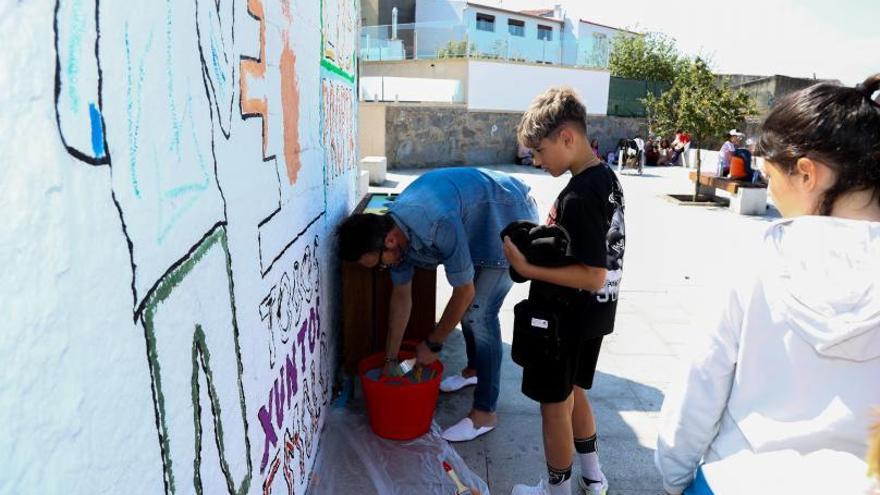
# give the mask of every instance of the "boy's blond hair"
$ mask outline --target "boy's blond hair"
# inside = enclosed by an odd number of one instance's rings
[[[542,139],[553,138],[562,125],[568,123],[575,125],[586,137],[586,108],[574,90],[567,87],[555,87],[536,97],[522,117],[517,129],[517,138],[519,143],[528,148],[537,148]]]

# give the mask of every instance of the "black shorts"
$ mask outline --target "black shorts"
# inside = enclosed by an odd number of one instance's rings
[[[562,337],[563,344],[560,348],[560,355],[558,360],[549,360],[541,366],[528,366],[523,368],[522,391],[526,396],[540,403],[550,403],[561,402],[567,399],[575,386],[585,389],[591,389],[603,337],[587,338],[580,338],[575,334],[581,332],[571,331]]]

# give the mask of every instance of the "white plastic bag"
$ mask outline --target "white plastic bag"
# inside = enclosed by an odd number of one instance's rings
[[[310,495],[332,495],[346,493],[389,495],[422,495],[426,494],[451,495],[456,493],[456,486],[442,467],[444,461],[450,464],[462,483],[481,495],[489,495],[486,483],[470,470],[455,450],[440,435],[440,431],[435,422],[427,434],[410,441],[396,441],[383,439],[374,434],[370,428],[365,413],[342,408],[330,408],[320,442],[318,455],[308,491]]]

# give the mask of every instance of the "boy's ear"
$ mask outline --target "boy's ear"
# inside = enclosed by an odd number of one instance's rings
[[[571,146],[574,137],[572,132],[570,128],[566,126],[560,130],[559,136],[562,140],[563,144],[567,147]]]

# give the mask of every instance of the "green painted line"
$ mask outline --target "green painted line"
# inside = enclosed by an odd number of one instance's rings
[[[352,74],[350,74],[345,71],[337,66],[327,59],[322,57],[321,66],[331,72],[340,76],[354,85],[355,80],[355,76]]]
[[[163,390],[161,365],[157,347],[157,332],[155,317],[160,306],[211,250],[219,246],[225,259],[232,318],[231,322],[237,365],[237,380],[241,418],[244,429],[246,472],[237,487],[232,477],[226,452],[222,423],[219,419],[220,405],[210,362],[210,354],[202,325],[194,323],[193,334],[191,389],[195,440],[193,489],[199,494],[203,493],[200,469],[202,460],[200,447],[203,440],[200,413],[198,378],[200,369],[205,374],[214,422],[215,440],[220,458],[220,467],[225,477],[228,493],[236,495],[245,495],[250,489],[253,470],[250,454],[250,444],[242,379],[243,372],[232,277],[231,263],[225,227],[219,227],[205,238],[184,263],[165,276],[146,302],[142,322],[147,343],[147,355],[151,374],[155,409],[160,440],[160,448],[167,493],[177,493],[169,439],[170,432],[167,421],[166,400]]]

